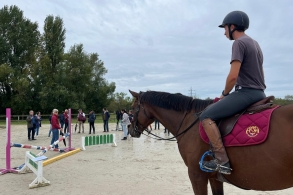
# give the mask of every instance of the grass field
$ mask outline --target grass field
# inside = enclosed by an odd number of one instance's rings
[[[12,115],[11,120],[11,124],[14,125],[25,125],[27,124],[25,118],[26,120],[26,115],[16,116],[18,115]],[[48,121],[49,115],[42,115],[42,124],[49,124],[49,119]],[[0,115],[0,126],[2,126],[6,124],[6,122],[5,115]],[[101,114],[96,114],[96,119],[95,123],[103,123],[102,117]],[[109,121],[109,123],[116,123],[116,115],[111,113]],[[72,120],[72,124],[75,124],[77,122],[76,115],[73,114],[72,116],[73,116]],[[17,119],[19,118],[20,120]]]
[[[25,125],[28,123],[24,120],[11,120],[11,124],[14,125]],[[0,126],[5,126],[6,122],[5,120],[0,120]],[[49,124],[49,120],[45,119],[47,120],[42,120],[42,124]],[[96,119],[95,123],[103,123],[103,120],[101,119]],[[116,119],[111,119],[110,118],[109,123],[116,123]],[[75,124],[77,120],[75,119],[73,119],[72,122],[72,124]],[[87,123],[86,121],[85,123]]]

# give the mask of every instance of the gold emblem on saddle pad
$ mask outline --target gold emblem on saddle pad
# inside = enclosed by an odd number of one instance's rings
[[[246,134],[250,137],[256,137],[259,133],[260,130],[259,129],[257,126],[251,126],[246,129]]]

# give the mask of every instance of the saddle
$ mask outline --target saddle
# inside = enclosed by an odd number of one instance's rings
[[[243,111],[242,112],[237,114],[223,119],[219,121],[218,122],[218,127],[221,133],[222,137],[226,136],[226,135],[230,134],[238,120],[243,114],[254,114],[274,107],[273,100],[274,100],[274,96],[269,96],[253,104],[248,107]]]

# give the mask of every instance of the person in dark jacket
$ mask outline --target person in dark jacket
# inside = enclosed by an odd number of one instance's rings
[[[41,119],[41,114],[42,113],[38,112],[37,113],[35,116],[35,121],[34,119],[35,127],[35,136],[37,137],[39,133],[39,129],[41,124],[42,117]]]
[[[34,111],[32,110],[30,110],[29,115],[28,115],[26,120],[27,122],[28,135],[28,139],[29,141],[31,140],[35,140],[34,137],[35,133],[34,124],[33,125],[34,119]]]
[[[121,117],[122,117],[121,113],[118,109],[116,112],[116,121],[117,119],[116,126],[116,131],[120,130],[119,129],[119,122],[121,124],[120,120],[121,122]],[[122,126],[121,125],[121,127],[122,127]]]
[[[129,110],[129,115],[128,113],[129,119],[129,120],[131,123],[133,119],[133,115],[132,110]]]
[[[66,109],[64,113],[64,120],[65,122],[64,133],[66,133],[66,129],[68,131],[69,118],[68,109]]]
[[[104,132],[109,132],[108,119],[109,121],[110,115],[107,109],[104,107],[103,110],[103,114],[102,114],[104,125]]]
[[[50,126],[48,137],[50,137],[52,130],[52,123],[51,125],[52,114],[49,116]]]
[[[96,117],[94,111],[92,110],[89,114],[88,118],[89,126],[90,127],[89,130],[89,134],[91,134],[91,129],[93,129],[93,134],[95,134],[95,128],[94,124]]]
[[[63,113],[59,115],[59,119],[62,130],[63,128],[65,123],[64,110]]]

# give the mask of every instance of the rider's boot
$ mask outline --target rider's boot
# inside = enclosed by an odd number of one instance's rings
[[[210,161],[204,161],[202,165],[206,169],[214,171],[217,171],[224,174],[231,174],[231,170],[229,160],[222,141],[221,135],[217,126],[215,122],[209,118],[208,118],[204,120],[203,119],[202,124],[207,135],[212,146],[212,150],[216,158]]]

